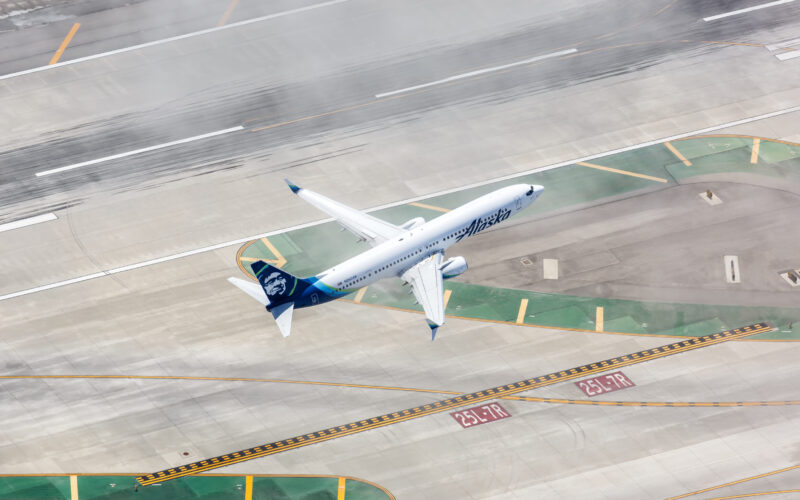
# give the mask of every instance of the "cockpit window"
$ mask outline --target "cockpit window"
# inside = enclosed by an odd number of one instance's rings
[[[531,196],[533,194],[534,190],[535,189],[531,186],[529,190],[526,192],[526,196]]]

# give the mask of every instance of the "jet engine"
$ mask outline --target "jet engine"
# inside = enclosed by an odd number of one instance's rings
[[[417,217],[409,220],[404,223],[400,227],[405,230],[410,230],[422,225],[425,223],[425,219],[421,217]]]
[[[441,264],[439,268],[444,279],[447,279],[455,277],[465,272],[468,268],[466,260],[462,256],[458,256],[449,259]]]

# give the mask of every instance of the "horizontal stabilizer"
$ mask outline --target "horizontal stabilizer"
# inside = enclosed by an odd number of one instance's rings
[[[284,338],[289,336],[291,332],[291,323],[294,306],[294,302],[288,302],[274,307],[270,311],[274,318]]]
[[[227,280],[235,286],[246,293],[265,306],[269,305],[269,301],[261,285],[250,281],[232,277]]]

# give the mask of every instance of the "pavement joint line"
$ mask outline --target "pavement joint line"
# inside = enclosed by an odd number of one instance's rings
[[[546,166],[478,182],[464,186],[427,194],[366,209],[364,212],[368,213],[469,189],[563,167],[637,149],[672,141],[691,138],[714,131],[800,111],[800,105],[772,112],[675,135],[669,137],[645,142]],[[330,222],[335,219],[325,218],[288,227],[174,254],[79,277],[0,295],[0,301],[6,300],[101,277],[141,268],[249,242],[260,238],[273,236]]]
[[[718,489],[750,481],[800,468],[800,465],[795,465],[784,468],[737,480],[696,491],[668,498],[667,500],[677,500],[688,497],[697,495]]]
[[[573,54],[579,51],[575,48],[568,49],[546,54],[507,64],[480,69],[451,76],[441,79],[392,91],[376,94],[374,97],[378,99],[434,86],[462,79],[515,67],[525,65],[542,60]]]
[[[80,27],[80,23],[74,23],[74,24],[49,62],[49,65],[55,65],[61,57],[74,36]]]
[[[703,18],[703,22],[708,22],[723,18],[742,14],[757,10],[794,2],[794,0],[779,0],[775,1],[753,6],[733,11]]]
[[[55,220],[58,218],[53,212],[18,220],[3,224],[0,224],[0,232],[12,230],[49,221]]]
[[[348,1],[350,0],[331,0],[324,2],[310,5],[238,22],[216,27],[193,32],[164,39],[148,42],[110,51],[65,61],[54,64],[34,68],[4,75],[0,75],[0,80],[8,79],[20,76],[74,64],[149,47],[163,44],[229,29],[286,16],[319,8],[330,6]]]
[[[219,136],[233,132],[244,130],[242,125],[237,126],[211,132],[155,145],[126,152],[116,154],[73,164],[36,173],[35,176],[40,177],[84,167],[122,158],[136,155],[147,152],[153,151],[197,141],[200,140]]]
[[[470,394],[454,396],[448,399],[324,429],[278,441],[137,477],[138,481],[143,485],[153,484],[281,452],[417,418],[522,392],[630,365],[712,345],[773,330],[768,323],[757,323],[740,328],[738,332],[731,330],[685,340],[593,363],[475,392]]]

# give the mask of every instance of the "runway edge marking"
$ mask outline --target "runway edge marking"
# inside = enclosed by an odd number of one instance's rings
[[[766,322],[762,322],[735,329],[680,341],[593,363],[471,393],[452,397],[444,400],[357,421],[234,452],[140,476],[136,479],[143,485],[149,485],[285,451],[425,416],[554,384],[626,366],[749,336],[769,331],[774,328]]]

